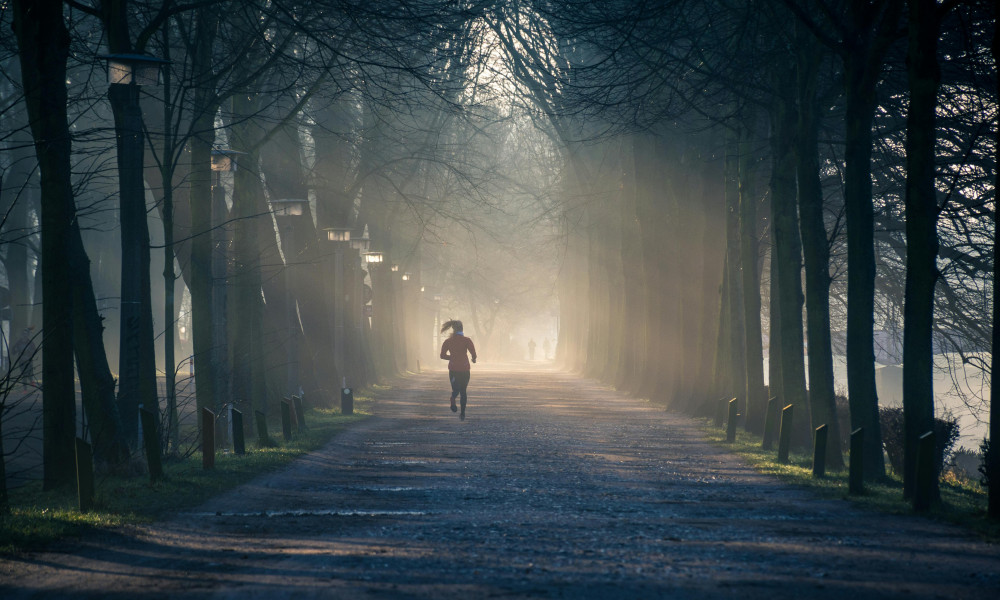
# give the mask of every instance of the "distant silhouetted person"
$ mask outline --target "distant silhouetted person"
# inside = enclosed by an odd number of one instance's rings
[[[534,356],[536,347],[536,344],[533,339],[529,339],[528,348],[529,360],[534,360]]]
[[[551,345],[549,339],[545,338],[542,346],[544,354],[545,359],[548,360],[550,356]]]
[[[32,333],[33,327],[29,327],[24,329],[19,338],[16,340],[11,348],[11,373],[14,380],[26,384],[32,382],[34,378],[33,361],[37,348],[32,339]]]
[[[442,333],[449,329],[453,329],[453,334],[445,340],[442,346],[440,355],[441,359],[449,360],[449,376],[452,388],[451,401],[451,412],[457,412],[456,397],[461,396],[461,408],[460,419],[464,420],[467,403],[467,388],[471,374],[471,367],[468,354],[471,354],[471,362],[476,363],[477,355],[473,341],[465,336],[462,321],[450,320],[443,324]]]

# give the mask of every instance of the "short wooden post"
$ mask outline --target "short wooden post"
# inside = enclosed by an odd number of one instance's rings
[[[202,441],[203,463],[203,469],[208,470],[214,469],[215,447],[215,414],[207,408],[203,408],[201,412],[202,418]]]
[[[296,423],[298,431],[304,431],[306,428],[306,424],[304,416],[304,410],[302,398],[298,396],[292,396],[293,406],[296,419]]]
[[[245,442],[243,418],[242,412],[234,408],[231,408],[231,420],[233,435],[233,446],[234,454],[243,455],[246,453],[245,446]]]
[[[290,441],[292,437],[291,426],[291,410],[290,403],[286,400],[281,400],[281,414],[283,438],[286,442]]]
[[[341,413],[344,415],[349,415],[353,414],[353,392],[351,388],[345,387],[341,389]]]
[[[764,430],[762,444],[762,450],[771,450],[773,446],[776,437],[777,425],[779,410],[778,398],[773,397],[768,400],[765,416]]]
[[[850,439],[849,485],[849,493],[857,495],[864,493],[864,428],[857,428],[851,432]]]
[[[918,444],[916,462],[916,476],[913,500],[914,511],[923,512],[930,510],[933,499],[933,488],[936,475],[935,455],[935,435],[933,431],[929,431],[918,437]]]
[[[163,475],[161,455],[160,438],[157,425],[157,415],[145,408],[140,408],[140,416],[149,473],[151,483],[161,479]]]
[[[728,405],[727,438],[727,442],[734,443],[736,436],[736,426],[738,406],[738,402],[736,398],[729,400]]]
[[[92,510],[94,505],[94,488],[93,463],[91,445],[81,438],[77,437],[75,441],[76,474],[77,476],[78,498],[79,511],[82,513]]]
[[[778,454],[777,459],[779,463],[787,463],[788,461],[792,430],[794,412],[793,414],[794,405],[791,404],[784,407],[781,412],[778,446]]]
[[[269,437],[267,427],[266,414],[260,411],[255,411],[255,418],[257,427],[258,441],[258,445],[261,447],[266,447],[269,443]]]
[[[813,477],[821,478],[825,476],[826,458],[828,435],[828,429],[826,423],[816,428],[815,432],[814,441],[813,472]]]

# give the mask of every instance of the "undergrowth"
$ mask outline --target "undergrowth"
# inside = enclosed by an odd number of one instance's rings
[[[777,463],[777,449],[766,451],[761,448],[760,438],[738,429],[735,443],[727,443],[725,431],[713,426],[707,419],[703,428],[710,442],[730,449],[759,472],[775,476],[786,482],[807,487],[828,498],[842,498],[867,508],[893,514],[914,514],[911,503],[903,499],[902,478],[890,472],[882,482],[866,482],[864,494],[849,495],[848,470],[830,471],[821,479],[812,475],[812,454],[792,451],[787,464]],[[985,489],[975,480],[948,470],[940,481],[941,501],[925,515],[931,518],[958,524],[975,532],[991,542],[1000,541],[1000,524],[986,516],[987,497]],[[845,451],[845,463],[850,458]]]
[[[321,447],[334,435],[350,425],[371,416],[372,397],[359,391],[355,394],[354,415],[342,415],[339,410],[315,408],[306,411],[307,430],[293,433],[292,441],[284,442],[278,429],[277,436],[272,432],[270,445],[259,447],[256,436],[247,437],[247,454],[240,456],[228,451],[217,451],[214,470],[203,470],[200,451],[186,458],[167,457],[163,459],[164,478],[152,484],[147,476],[95,476],[95,510],[80,514],[75,488],[42,492],[40,482],[9,490],[9,513],[0,515],[0,554],[9,554],[41,548],[57,540],[80,537],[95,530],[150,522],[170,512],[195,507],[212,497],[253,479],[258,475],[278,469],[296,458]]]

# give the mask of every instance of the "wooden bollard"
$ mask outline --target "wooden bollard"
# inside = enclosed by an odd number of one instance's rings
[[[736,436],[736,425],[738,410],[738,402],[736,398],[729,400],[728,405],[727,438],[727,443],[734,443]]]
[[[933,431],[929,431],[918,437],[918,444],[916,462],[916,475],[913,499],[913,507],[915,511],[923,512],[930,509],[933,499],[934,480],[936,476],[935,453],[935,435]]]
[[[794,405],[791,404],[784,407],[781,412],[778,445],[778,452],[777,459],[779,463],[787,463],[788,461],[792,431],[794,411]]]
[[[266,415],[260,411],[255,411],[255,418],[257,427],[258,441],[258,445],[261,447],[266,447],[269,443],[269,437],[267,427]]]
[[[777,423],[779,411],[778,399],[773,397],[768,400],[765,415],[765,419],[762,446],[762,450],[771,450],[773,446],[776,436]]]
[[[202,441],[203,463],[203,469],[208,470],[214,469],[215,447],[215,414],[207,408],[203,408],[201,413],[202,417]]]
[[[849,485],[849,493],[858,495],[864,493],[864,428],[857,428],[851,432],[850,439]]]
[[[157,425],[157,415],[151,411],[144,408],[140,408],[140,417],[150,479],[151,483],[163,478],[163,473],[161,455],[160,438]]]
[[[286,400],[281,400],[281,411],[282,431],[284,440],[287,442],[292,439],[291,424],[291,408],[290,403]]]
[[[296,426],[299,431],[304,431],[306,428],[306,424],[304,416],[304,407],[302,398],[298,396],[292,396],[293,406],[296,419]]]
[[[349,415],[353,414],[353,392],[351,388],[345,387],[341,389],[341,413],[344,415]]]
[[[825,476],[826,458],[828,435],[828,429],[826,423],[816,428],[815,432],[814,441],[813,472],[814,477],[820,478]]]
[[[234,454],[243,455],[246,453],[245,446],[245,442],[243,418],[242,412],[234,408],[231,408],[231,420],[233,435],[233,448]]]
[[[82,513],[92,510],[94,505],[94,487],[93,464],[91,445],[81,438],[77,437],[75,440],[75,453],[79,511]]]

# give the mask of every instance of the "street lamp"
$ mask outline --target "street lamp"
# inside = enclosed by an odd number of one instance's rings
[[[353,249],[357,250],[362,253],[368,252],[370,245],[370,240],[367,226],[366,224],[360,237],[356,237],[350,242]]]
[[[107,62],[108,84],[116,85],[156,86],[160,84],[161,67],[170,61],[147,55],[131,53],[112,54],[100,55],[99,57]]]
[[[402,276],[402,281],[409,281],[411,278],[411,274],[408,272],[404,272],[404,273]]]
[[[350,243],[351,233],[350,228],[335,227],[325,229],[327,240],[334,243],[335,267],[334,275],[333,338],[334,364],[336,372],[344,377],[346,372],[344,357],[344,341],[345,333],[344,320],[345,306],[348,299],[344,289],[344,282],[345,276],[343,260],[343,250]]]
[[[435,293],[433,296],[433,300],[435,304],[435,309],[433,333],[433,346],[432,351],[437,352],[440,346],[440,338],[441,318],[440,314],[441,304],[444,296],[440,293]]]
[[[381,264],[383,261],[383,253],[376,251],[371,252],[366,252],[363,254],[365,263],[370,266]]]
[[[351,228],[328,228],[324,230],[326,232],[328,241],[337,242],[351,242]]]
[[[399,268],[399,265],[397,264],[392,264],[390,269],[392,273],[393,272],[398,272]]]
[[[274,199],[270,201],[272,213],[280,219],[279,223],[282,227],[282,247],[286,265],[285,278],[285,294],[288,341],[286,345],[287,353],[287,383],[289,396],[298,395],[298,379],[297,342],[298,338],[297,313],[292,298],[291,289],[293,285],[292,256],[296,251],[294,236],[295,232],[294,227],[295,219],[289,217],[300,217],[304,215],[308,204],[308,199]]]
[[[214,148],[211,152],[211,169],[218,174],[217,177],[221,177],[221,172],[234,172],[237,170],[238,156],[245,153],[229,149],[221,148]]]
[[[126,438],[133,444],[138,442],[139,404],[152,402],[151,410],[156,408],[157,384],[150,281],[150,253],[143,173],[144,161],[143,119],[139,99],[140,88],[144,85],[158,85],[160,67],[169,61],[141,54],[108,54],[99,57],[107,62],[110,104],[114,115],[120,200],[121,262],[119,381],[118,405]]]
[[[303,199],[293,199],[272,199],[270,202],[273,214],[277,217],[286,217],[301,216],[305,214],[305,210],[309,200]]]

